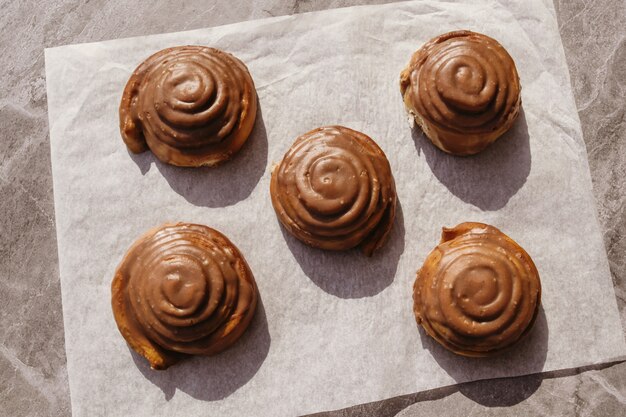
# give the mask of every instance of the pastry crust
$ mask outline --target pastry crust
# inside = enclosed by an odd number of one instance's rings
[[[413,295],[416,320],[430,336],[450,351],[463,356],[482,357],[497,354],[509,348],[527,335],[536,319],[541,299],[541,285],[538,272],[530,256],[518,244],[495,227],[484,223],[461,223],[452,229],[444,228],[441,242],[427,257],[422,267],[417,273]]]
[[[173,165],[190,167],[214,166],[231,158],[245,143],[253,128],[257,111],[257,96],[253,81],[245,65],[231,54],[212,48],[201,46],[181,46],[162,50],[149,57],[132,74],[124,90],[119,110],[121,136],[132,153],[140,153],[150,149],[160,161]]]
[[[231,346],[246,330],[256,310],[258,292],[254,278],[244,258],[238,250],[224,235],[206,226],[186,223],[164,225],[150,230],[142,236],[131,246],[116,271],[112,284],[112,307],[115,320],[121,333],[131,348],[148,360],[152,369],[165,369],[188,355],[214,355]]]
[[[495,40],[483,34],[463,30],[446,33],[430,40],[413,54],[409,64],[400,75],[400,87],[406,108],[427,137],[441,150],[456,155],[469,155],[478,153],[510,129],[519,114],[521,103],[521,88],[517,71],[513,60],[506,50]]]
[[[290,233],[308,245],[329,250],[345,250],[359,246],[366,255],[370,256],[385,243],[394,223],[397,200],[394,181],[389,163],[384,153],[374,141],[364,134],[342,126],[328,126],[315,129],[297,138],[280,163],[273,168],[270,189],[272,203],[279,220]]]

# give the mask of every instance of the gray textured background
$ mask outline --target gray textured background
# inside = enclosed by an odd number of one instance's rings
[[[70,407],[66,368],[50,163],[43,48],[53,46],[206,27],[252,19],[359,4],[385,3],[390,1],[328,0],[203,1],[163,0],[139,3],[118,0],[12,1],[0,0],[0,51],[2,74],[0,78],[0,369],[0,416],[70,416]],[[626,326],[626,124],[624,119],[626,83],[626,5],[624,0],[555,0],[559,24],[590,162],[598,213],[608,254],[622,320]],[[396,398],[323,415],[328,416],[421,416],[474,415],[478,416],[563,415],[617,416],[626,414],[626,362],[541,375],[471,383]]]

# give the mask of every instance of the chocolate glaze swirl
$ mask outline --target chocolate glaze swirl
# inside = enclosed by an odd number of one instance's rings
[[[112,307],[119,330],[132,348],[147,359],[153,369],[164,369],[186,355],[213,355],[227,348],[244,333],[254,314],[258,297],[256,283],[246,261],[237,249],[225,236],[213,229],[201,225],[180,223],[152,229],[137,240],[128,251],[117,270],[112,285]]]
[[[409,65],[401,75],[401,90],[407,107],[414,116],[417,123],[436,146],[447,152],[463,155],[477,153],[511,127],[519,112],[521,101],[519,78],[512,58],[498,42],[488,36],[468,31],[457,31],[441,35],[429,41],[414,54]]]
[[[331,126],[318,128],[299,137],[285,155],[281,163],[273,169],[270,189],[273,206],[281,222],[295,237],[312,246],[332,250],[344,250],[360,245],[363,251],[369,256],[386,241],[395,217],[396,201],[395,184],[388,161],[384,153],[373,140],[364,134],[341,126]]]
[[[200,46],[182,46],[162,50],[149,57],[136,69],[126,85],[120,106],[120,127],[123,140],[132,152],[139,153],[149,148],[162,162],[182,166],[214,165],[230,158],[246,141],[253,127],[257,109],[257,98],[253,81],[245,65],[232,55],[217,49]]]
[[[465,356],[485,356],[499,352],[521,339],[532,327],[540,304],[541,286],[537,270],[530,256],[515,242],[493,226],[480,223],[463,223],[451,229],[444,228],[441,242],[428,256],[423,266],[418,272],[414,287],[414,310],[417,322],[423,326],[427,333],[449,350]]]

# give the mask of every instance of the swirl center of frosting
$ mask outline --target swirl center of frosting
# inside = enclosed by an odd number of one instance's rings
[[[437,75],[437,90],[446,103],[458,109],[466,112],[477,113],[485,111],[494,98],[497,90],[497,83],[493,81],[493,77],[487,73],[485,63],[481,61],[480,57],[476,57],[469,55],[456,55],[444,61],[439,68]]]
[[[517,286],[514,282],[511,266],[506,256],[490,247],[488,249],[483,246],[478,245],[471,249],[466,246],[462,246],[454,250],[449,254],[451,258],[447,267],[442,272],[443,285],[441,294],[442,310],[452,326],[460,333],[472,334],[478,331],[486,333],[491,333],[508,322],[508,318],[515,309],[515,303],[519,301],[519,295]]]
[[[475,71],[469,66],[464,63],[456,62],[452,70],[454,74],[454,85],[466,94],[476,94],[480,92],[484,85],[484,76],[483,71]]]
[[[484,306],[489,304],[495,300],[498,295],[497,274],[493,267],[486,265],[479,265],[475,266],[469,266],[459,278],[455,282],[453,290],[456,298],[462,304],[471,302],[475,304]]]
[[[172,97],[184,103],[194,103],[201,99],[205,89],[204,81],[198,73],[188,73],[186,67],[182,65],[177,65],[172,71],[167,81],[172,87]]]
[[[316,209],[322,214],[329,215],[335,214],[344,211],[348,208],[351,207],[359,192],[359,187],[354,169],[350,163],[340,158],[332,157],[322,159],[318,159],[314,161],[310,169],[309,176],[311,187],[320,197],[314,200]]]
[[[206,122],[201,116],[203,109],[210,104],[211,100],[215,94],[215,82],[205,68],[197,63],[181,62],[174,65],[164,73],[164,77],[158,95],[164,105],[159,105],[158,109],[160,115],[166,118],[170,123],[179,124],[183,126],[194,126],[194,121],[190,116],[199,112],[198,119]],[[172,110],[189,114],[188,116],[183,118],[181,114],[172,113]]]
[[[188,257],[178,256],[156,264],[148,274],[155,283],[159,294],[157,300],[146,300],[152,302],[157,301],[158,304],[153,307],[169,315],[177,317],[185,317],[194,314],[202,305],[206,295],[207,289],[206,277],[202,266],[195,260]]]

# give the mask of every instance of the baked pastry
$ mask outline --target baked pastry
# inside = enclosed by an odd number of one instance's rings
[[[231,54],[212,48],[201,46],[181,46],[162,50],[149,57],[134,71],[124,90],[119,110],[121,135],[129,150],[134,153],[140,153],[150,149],[158,159],[165,163],[186,167],[212,166],[227,160],[241,148],[252,131],[257,111],[257,96],[253,81],[245,65]]]
[[[235,246],[221,233],[206,226],[186,223],[166,225],[149,230],[132,245],[117,268],[112,284],[112,307],[117,326],[131,348],[147,359],[153,369],[164,369],[189,355],[211,355],[219,353],[234,343],[246,330],[255,312],[258,296],[255,280],[244,258]]]
[[[441,242],[428,256],[418,273],[414,286],[414,311],[417,321],[429,335],[446,348],[460,355],[474,357],[488,356],[502,351],[522,339],[530,330],[537,316],[541,295],[541,286],[538,272],[530,256],[518,244],[495,227],[480,223],[463,223],[451,229],[443,228]]]
[[[281,163],[273,167],[270,189],[272,203],[280,221],[291,234],[308,245],[329,250],[344,250],[360,246],[367,257],[384,244],[394,222],[397,200],[394,181],[388,160],[378,145],[367,135],[342,126],[329,126],[315,129],[297,138],[285,155]]]
[[[415,52],[408,66],[401,73],[400,86],[406,107],[425,134],[437,147],[446,152],[457,155],[469,155],[478,153],[508,130],[518,116],[521,104],[521,89],[518,74],[513,60],[504,48],[495,40],[483,34],[462,30],[444,34],[432,39]]]

